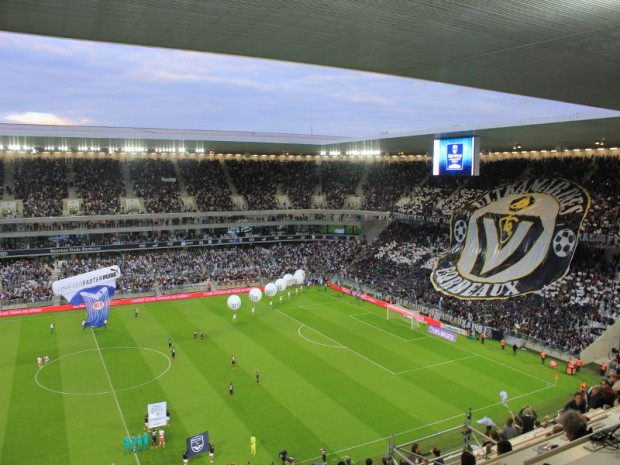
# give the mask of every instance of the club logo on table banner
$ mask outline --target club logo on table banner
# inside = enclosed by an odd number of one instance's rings
[[[85,323],[86,326],[97,327],[103,326],[106,322],[109,315],[110,299],[115,293],[116,289],[116,279],[121,277],[120,269],[117,265],[85,273],[56,281],[52,284],[52,290],[55,295],[62,295],[67,301],[75,306],[85,303],[87,310],[87,319]]]
[[[203,432],[187,438],[186,440],[188,457],[191,457],[202,453],[208,450],[209,438],[208,431]]]
[[[162,402],[155,403],[153,404],[149,404],[147,409],[148,413],[148,428],[154,428],[167,425],[167,401]]]
[[[461,299],[504,299],[536,291],[563,277],[567,273],[578,242],[580,227],[590,207],[590,196],[581,186],[565,179],[553,178],[532,178],[504,185],[486,193],[454,213],[451,222],[451,236],[449,252],[439,259],[431,275],[431,280],[435,288],[442,293]]]

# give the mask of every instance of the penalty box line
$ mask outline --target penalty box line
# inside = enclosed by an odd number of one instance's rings
[[[434,339],[446,344],[449,344],[458,349],[479,357],[488,361],[499,365],[521,374],[529,377],[545,384],[549,386],[550,382],[542,379],[527,372],[519,369],[485,356],[459,346],[456,346],[452,343],[444,340],[440,338],[434,338]],[[359,308],[351,303],[345,301],[345,303],[355,308]]]
[[[416,431],[460,418],[464,418],[465,413],[460,414],[435,421],[421,426],[383,437],[332,452],[328,456],[338,455],[344,452],[350,451],[367,446],[396,437],[411,433]],[[517,396],[509,400],[515,400],[532,395],[545,390],[555,388],[557,385],[551,385]],[[503,404],[499,401],[479,408],[472,409],[472,412],[479,412]],[[321,457],[319,456],[295,462],[298,464],[302,464],[315,461]]]
[[[409,342],[421,340],[429,338],[427,336],[423,336],[415,338],[406,339],[399,336],[381,328],[371,323],[365,321],[357,317],[362,315],[369,314],[381,318],[378,316],[371,312],[367,312],[367,313],[359,315],[349,315],[349,317],[354,319],[375,329],[385,333],[398,339],[405,342]]]
[[[276,309],[277,312],[293,320],[301,325],[298,329],[298,334],[301,338],[310,342],[330,348],[347,349],[352,353],[362,358],[372,364],[382,369],[395,376],[426,369],[429,369],[434,367],[457,362],[464,360],[478,357],[478,355],[476,354],[458,359],[451,360],[403,371],[395,372],[389,369],[369,358],[321,332],[293,317],[281,311]],[[336,344],[332,346],[317,343],[316,341],[310,341],[299,333],[303,327],[306,327]]]
[[[370,314],[376,317],[383,318],[373,312],[367,312],[359,314],[353,315],[349,315],[349,316],[369,325],[374,327],[374,328],[385,332],[404,341],[409,342],[429,338],[424,332],[424,335],[418,338],[414,338],[410,339],[401,338],[388,331],[386,331],[370,323],[365,322],[355,317],[360,316],[367,314]],[[343,301],[337,298],[333,298],[333,301],[345,303],[345,304],[357,309],[359,307],[355,305],[348,301]],[[412,329],[417,333],[421,333],[420,329]],[[400,326],[409,328],[410,327],[400,324]]]

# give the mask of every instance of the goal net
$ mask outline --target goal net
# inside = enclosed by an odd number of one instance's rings
[[[402,322],[413,329],[419,327],[420,323],[421,317],[419,312],[407,309],[399,305],[392,304],[388,304],[386,308],[386,318],[389,320],[394,320]]]

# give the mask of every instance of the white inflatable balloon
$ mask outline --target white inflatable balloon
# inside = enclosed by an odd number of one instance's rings
[[[280,278],[275,281],[275,284],[278,291],[283,292],[286,288],[287,287],[286,283],[284,279]]]
[[[241,298],[237,295],[230,295],[227,301],[228,308],[234,311],[235,311],[239,309],[241,305]]]
[[[249,299],[253,302],[258,302],[260,301],[262,297],[262,293],[260,289],[255,287],[250,290],[249,295]]]
[[[289,273],[284,275],[283,278],[287,286],[287,287],[292,286],[295,284],[295,280],[292,274]]]
[[[278,289],[274,283],[268,283],[265,287],[264,291],[267,296],[272,297],[276,295]]]
[[[301,270],[297,270],[294,275],[294,280],[297,285],[300,285],[304,282],[305,278],[305,273]]]

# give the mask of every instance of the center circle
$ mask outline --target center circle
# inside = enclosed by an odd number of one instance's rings
[[[65,355],[51,361],[36,372],[35,381],[41,388],[54,393],[68,395],[97,395],[108,394],[135,389],[155,381],[167,373],[171,366],[171,361],[168,355],[158,350],[142,347],[102,347],[98,349],[89,349]]]

